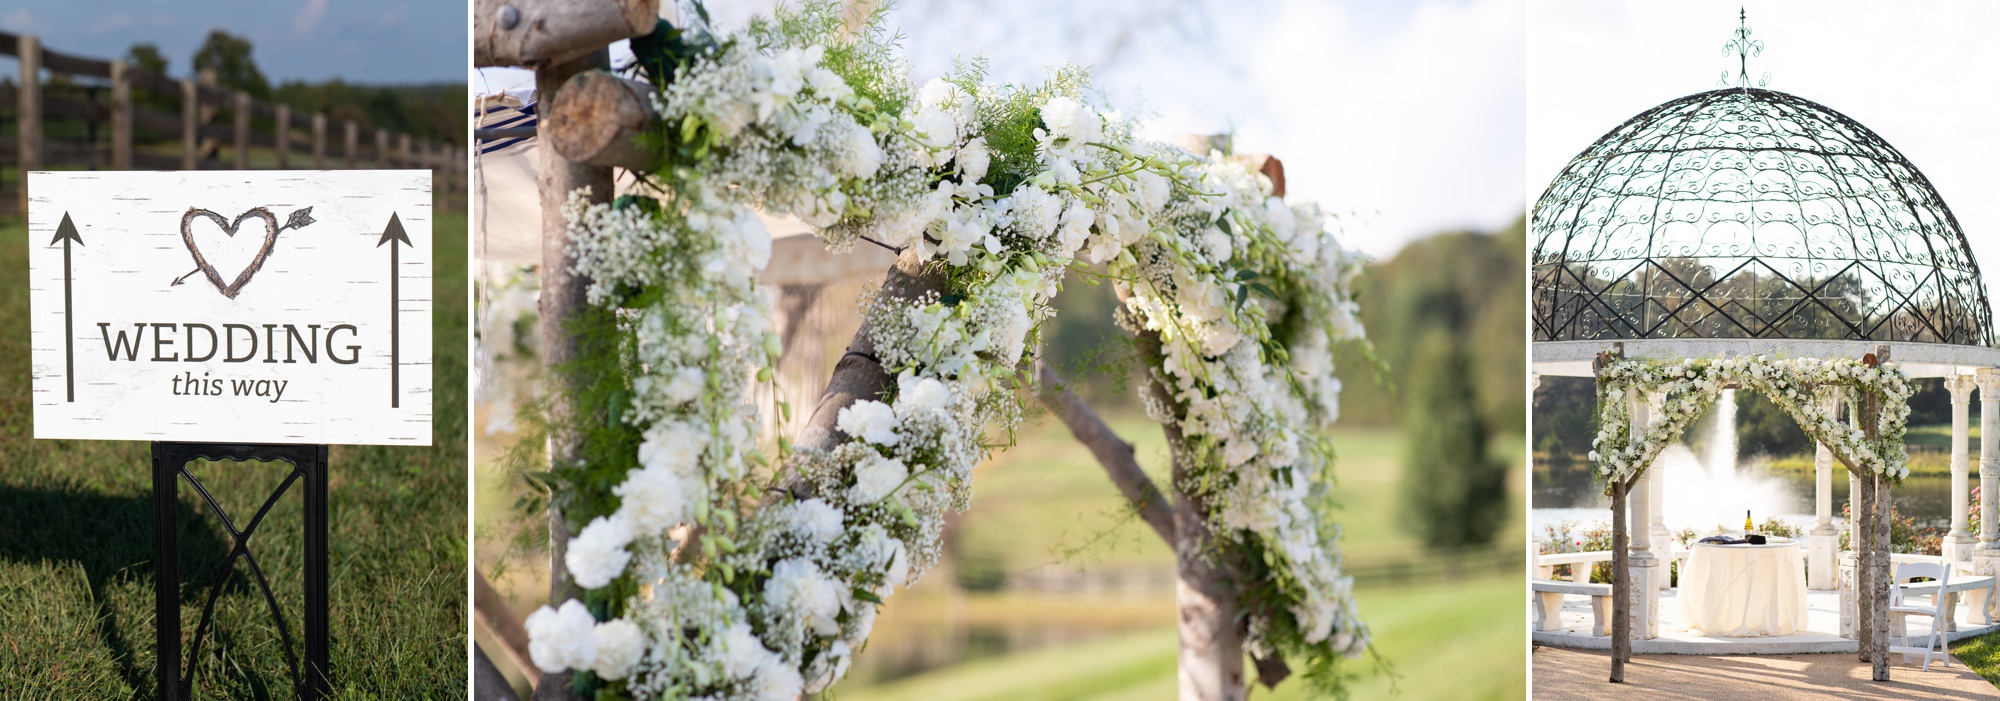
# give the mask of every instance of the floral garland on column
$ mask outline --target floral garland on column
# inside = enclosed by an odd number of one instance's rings
[[[586,359],[577,405],[607,408],[609,419],[582,426],[584,458],[551,468],[552,504],[581,529],[569,543],[564,565],[585,596],[534,612],[527,621],[532,659],[546,671],[578,670],[577,688],[600,698],[790,699],[827,690],[870,635],[879,604],[936,564],[945,513],[969,505],[971,469],[990,453],[989,430],[1011,432],[1021,416],[1018,372],[1067,270],[1101,262],[1133,293],[1130,323],[1160,332],[1185,416],[1158,415],[1185,428],[1217,524],[1229,527],[1217,544],[1259,562],[1251,645],[1306,661],[1330,685],[1335,663],[1368,647],[1325,513],[1333,447],[1319,431],[1338,415],[1330,345],[1362,336],[1349,286],[1363,263],[1328,235],[1317,209],[1268,198],[1269,184],[1245,166],[1133,138],[1133,124],[1088,104],[1083,73],[1065,68],[1039,88],[988,87],[976,63],[916,89],[908,83],[876,16],[862,32],[848,33],[839,3],[808,3],[696,49],[655,97],[663,165],[645,178],[653,193],[593,206],[578,192],[567,208],[575,272],[593,280],[587,296],[605,321],[578,324],[573,333],[614,357]],[[879,400],[860,400],[838,412],[839,442],[829,450],[793,450],[783,437],[760,442],[751,384],[770,381],[779,346],[758,276],[770,258],[770,238],[751,208],[806,220],[837,250],[862,241],[913,251],[940,288],[912,299],[877,293],[862,300],[865,327],[894,386]]]
[[[1597,372],[1599,430],[1590,453],[1597,479],[1607,484],[1621,482],[1641,474],[1667,445],[1677,439],[1727,385],[1738,385],[1757,391],[1784,410],[1812,440],[1827,446],[1839,460],[1898,483],[1909,472],[1904,444],[1912,389],[1907,376],[1894,362],[1873,366],[1856,359],[1775,359],[1760,357],[1667,361],[1620,359]],[[1849,403],[1866,393],[1881,399],[1876,438],[1871,440],[1861,428],[1840,422],[1817,401],[1825,389],[1843,387]],[[1629,391],[1666,394],[1643,435],[1633,436],[1625,395]]]

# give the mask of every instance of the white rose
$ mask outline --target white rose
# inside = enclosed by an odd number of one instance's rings
[[[1065,97],[1056,97],[1045,103],[1041,110],[1042,121],[1048,128],[1051,135],[1077,143],[1098,141],[1101,137],[1102,120],[1091,108],[1071,98]]]

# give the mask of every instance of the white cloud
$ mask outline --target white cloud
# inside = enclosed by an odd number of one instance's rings
[[[18,9],[0,15],[0,27],[15,33],[39,33],[48,31],[51,27],[48,23],[37,20],[27,9]]]
[[[307,0],[304,6],[293,16],[292,23],[294,30],[302,34],[310,32],[316,28],[324,15],[327,5],[326,0]]]

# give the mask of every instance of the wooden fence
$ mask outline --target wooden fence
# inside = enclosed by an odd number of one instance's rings
[[[222,90],[206,79],[174,79],[140,70],[121,60],[96,60],[45,49],[36,36],[0,33],[0,55],[19,59],[18,83],[0,82],[0,128],[12,127],[18,138],[0,140],[0,216],[21,216],[26,210],[25,172],[56,169],[131,170],[328,169],[431,169],[438,206],[463,212],[467,203],[466,153],[461,146],[424,141],[378,129],[364,136],[360,125],[347,119],[334,124],[326,115],[296,112],[288,105],[256,102],[246,92]]]

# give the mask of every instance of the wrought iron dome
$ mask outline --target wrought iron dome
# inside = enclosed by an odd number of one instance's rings
[[[1686,96],[1646,111],[1615,128],[1574,158],[1540,197],[1531,215],[1534,341],[1721,338],[1865,340],[1994,346],[1991,312],[1978,269],[1960,226],[1924,175],[1887,142],[1858,122],[1815,102],[1777,91],[1749,87],[1745,85]]]

